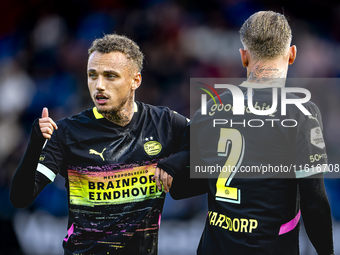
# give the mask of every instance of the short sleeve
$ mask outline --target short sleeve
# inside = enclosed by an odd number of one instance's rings
[[[324,173],[328,171],[327,159],[326,147],[325,142],[323,136],[323,128],[321,114],[317,106],[311,103],[308,108],[312,115],[305,115],[301,112],[298,113],[296,119],[298,123],[296,129],[296,135],[294,145],[292,149],[292,156],[293,160],[292,164],[295,171],[296,178],[303,178],[317,174]]]
[[[172,136],[174,144],[174,149],[173,153],[178,152],[182,145],[183,140],[183,136],[185,132],[187,124],[188,124],[189,121],[190,120],[182,115],[181,115],[174,111],[172,111],[171,114],[172,134]]]
[[[37,168],[37,172],[39,172],[45,176],[51,181],[53,182],[55,177],[58,173],[65,177],[66,174],[64,170],[65,160],[65,156],[64,158],[65,152],[64,150],[65,146],[65,129],[63,123],[58,123],[57,121],[58,129],[54,131],[52,136],[50,140],[46,140],[46,142],[42,150]]]

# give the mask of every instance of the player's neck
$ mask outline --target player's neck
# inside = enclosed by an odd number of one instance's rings
[[[124,106],[120,111],[111,112],[107,113],[102,113],[103,116],[108,120],[114,123],[115,124],[123,127],[129,124],[133,117],[134,113],[134,97],[130,97]]]
[[[254,65],[248,67],[247,74],[248,78],[247,81],[252,83],[269,84],[275,85],[284,86],[286,78],[287,72],[287,67],[285,67],[282,63],[275,61],[268,61],[264,62],[258,61],[257,62],[253,64]]]

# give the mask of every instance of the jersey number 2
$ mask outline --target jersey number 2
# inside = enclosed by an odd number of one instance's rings
[[[241,163],[243,159],[244,151],[244,138],[240,132],[236,129],[224,128],[220,128],[220,136],[217,149],[218,156],[227,157],[226,161],[223,168],[220,173],[216,183],[216,195],[215,193],[216,200],[220,201],[240,204],[241,200],[241,193],[240,189],[233,187],[229,186]]]

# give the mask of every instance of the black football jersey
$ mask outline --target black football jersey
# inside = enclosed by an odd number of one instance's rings
[[[265,110],[270,108],[272,104],[272,88],[246,82],[237,87],[243,91],[245,110],[243,115],[234,115],[232,111],[233,98],[229,90],[220,95],[223,105],[219,107],[211,100],[207,103],[207,115],[202,115],[201,109],[196,113],[190,124],[192,168],[195,174],[200,174],[207,179],[208,191],[208,211],[205,228],[198,249],[198,254],[253,255],[257,254],[276,255],[299,254],[298,239],[300,214],[298,186],[298,179],[314,175],[327,170],[327,158],[324,140],[322,134],[322,125],[320,112],[315,104],[309,102],[302,104],[312,115],[305,115],[296,105],[287,105],[286,115],[281,115],[281,94],[278,88],[278,104],[275,112],[267,115],[254,115],[247,106],[248,92],[247,87],[252,87],[253,106],[258,110]],[[298,99],[296,95],[287,93],[287,99]]]
[[[157,254],[158,233],[165,193],[158,190],[155,183],[152,179],[158,161],[179,150],[180,143],[187,121],[184,117],[164,107],[157,107],[137,102],[135,106],[135,113],[130,123],[124,127],[119,126],[109,121],[99,114],[96,108],[90,109],[72,117],[63,119],[57,122],[58,128],[43,148],[37,170],[52,181],[58,173],[65,178],[68,195],[69,212],[68,233],[64,240],[63,245],[66,254],[97,254]]]

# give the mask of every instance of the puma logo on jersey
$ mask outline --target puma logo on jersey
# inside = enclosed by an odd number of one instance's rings
[[[313,119],[317,121],[319,123],[318,119],[317,118],[316,119],[317,115],[316,113],[316,117],[312,116],[313,115],[308,115],[308,116],[309,119]]]
[[[101,153],[100,153],[93,149],[91,149],[89,150],[89,154],[93,154],[97,155],[101,157],[104,162],[105,160],[103,156],[103,152],[107,149],[105,147]]]

